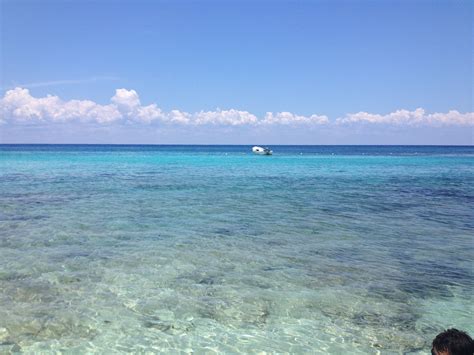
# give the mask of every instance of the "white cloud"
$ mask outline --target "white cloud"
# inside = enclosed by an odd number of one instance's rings
[[[114,80],[119,80],[119,78],[115,76],[97,76],[93,77],[79,79],[71,79],[59,80],[39,82],[27,83],[18,84],[6,87],[3,89],[12,89],[16,87],[27,88],[43,87],[52,86],[64,85],[73,84],[79,84],[90,83],[99,81]]]
[[[290,112],[281,112],[274,114],[271,112],[267,112],[262,122],[260,123],[265,124],[282,124],[286,125],[291,124],[328,124],[329,120],[327,116],[323,115],[318,115],[314,114],[310,116],[302,116],[294,114]]]
[[[418,108],[414,111],[400,110],[384,115],[362,112],[347,114],[344,118],[339,118],[335,121],[340,124],[357,123],[387,124],[396,125],[404,125],[415,126],[428,125],[432,126],[449,125],[455,125],[470,126],[474,125],[474,112],[462,113],[455,110],[452,110],[446,113],[426,113],[424,109]]]
[[[159,108],[158,108],[156,104],[151,104],[151,105],[139,107],[136,109],[134,118],[139,121],[149,123],[155,120],[166,120],[166,114]]]
[[[114,103],[120,111],[126,113],[124,114],[129,114],[140,107],[141,103],[138,95],[135,90],[122,89],[116,89],[116,93],[111,99],[112,103]]]
[[[234,109],[230,109],[230,110],[204,111],[199,112],[194,115],[194,122],[199,125],[206,124],[238,125],[253,124],[257,123],[258,120],[256,116],[246,111],[239,111]]]
[[[88,100],[75,100],[63,101],[59,97],[50,95],[39,98],[33,97],[27,88],[18,88],[7,90],[0,102],[0,123],[10,122],[65,122],[69,121],[92,122],[103,124],[118,122],[128,122],[136,124],[148,124],[154,122],[160,122],[164,124],[189,125],[220,125],[229,126],[252,125],[327,125],[331,124],[327,116],[314,114],[309,116],[298,115],[290,112],[267,112],[263,118],[259,118],[250,112],[233,109],[226,110],[204,111],[190,113],[178,110],[164,112],[154,103],[143,107],[138,94],[135,90],[117,89],[109,104],[104,105]],[[446,113],[426,113],[424,109],[420,108],[413,111],[400,110],[384,115],[362,112],[352,113],[333,121],[337,124],[359,124],[363,123],[414,126],[426,125],[433,126],[453,125],[474,126],[474,113],[463,113],[453,110]]]
[[[147,123],[157,120],[165,121],[169,120],[167,115],[155,104],[151,104],[146,106],[142,106],[138,93],[134,90],[128,90],[123,88],[121,89],[117,89],[115,95],[111,98],[111,102],[115,105],[125,118],[135,121]]]
[[[0,101],[0,106],[4,120],[11,118],[24,122],[49,121],[57,122],[74,120],[87,121],[96,121],[102,123],[115,121],[121,118],[120,113],[115,105],[100,105],[88,100],[78,100],[62,101],[59,97],[50,95],[42,98],[36,98],[31,96],[28,89],[16,88],[6,92],[5,96]]]
[[[172,110],[166,117],[168,121],[172,123],[185,124],[191,124],[192,122],[192,115],[186,112],[182,112],[178,110]]]

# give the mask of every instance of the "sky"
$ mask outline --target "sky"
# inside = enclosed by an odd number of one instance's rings
[[[394,1],[284,1],[276,0],[168,1],[120,0],[114,1],[0,0],[0,143],[103,143],[126,144],[474,144],[472,1]]]

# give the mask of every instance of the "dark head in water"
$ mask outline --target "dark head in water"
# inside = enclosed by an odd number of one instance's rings
[[[437,335],[435,339],[433,340],[431,353],[434,355],[474,355],[474,342],[472,338],[465,332],[457,330],[458,329],[451,328]]]

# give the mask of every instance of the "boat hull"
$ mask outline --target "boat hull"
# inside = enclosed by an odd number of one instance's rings
[[[272,155],[273,152],[270,149],[257,146],[255,146],[252,148],[252,152],[255,154],[260,155]]]

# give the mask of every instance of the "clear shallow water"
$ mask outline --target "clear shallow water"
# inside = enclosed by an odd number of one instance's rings
[[[274,157],[251,156],[248,146],[22,146],[0,145],[0,352],[18,351],[33,352],[64,351],[79,352],[136,351],[215,352],[426,353],[434,336],[444,328],[454,326],[474,334],[473,313],[474,147],[422,147],[272,146]]]

